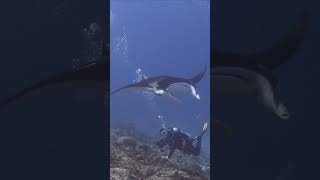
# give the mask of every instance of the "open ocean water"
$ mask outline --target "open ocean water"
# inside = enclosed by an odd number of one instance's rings
[[[111,0],[110,13],[110,40],[111,44],[110,75],[110,87],[111,91],[130,83],[140,80],[143,76],[147,78],[160,75],[167,75],[186,78],[190,78],[201,71],[206,64],[208,68],[207,72],[202,80],[198,83],[198,92],[201,98],[199,101],[190,94],[177,94],[177,97],[184,103],[178,104],[165,97],[160,97],[152,94],[139,91],[124,91],[112,96],[110,102],[111,124],[111,128],[120,124],[132,124],[139,130],[152,136],[159,135],[159,130],[162,126],[171,127],[178,127],[194,136],[199,134],[205,121],[210,121],[210,80],[209,76],[210,58],[210,14],[209,1],[182,1],[178,0],[172,1],[123,1]],[[203,143],[202,147],[204,151],[210,152],[210,128],[203,137]]]

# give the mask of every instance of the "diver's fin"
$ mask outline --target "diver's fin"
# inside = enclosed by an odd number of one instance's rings
[[[199,137],[201,139],[204,134],[207,130],[208,126],[208,124],[206,121],[203,126],[202,131],[199,136],[194,137],[193,140],[194,141],[195,140],[199,140]]]
[[[208,123],[206,123],[208,122],[204,123],[203,127],[203,131],[206,131],[208,127]]]
[[[182,101],[176,97],[172,94],[168,92],[163,94],[165,95],[165,96],[179,104],[182,104]]]
[[[197,135],[197,139],[199,137],[202,137],[207,130],[208,126],[208,124],[206,121],[203,126],[202,131],[198,137]]]
[[[205,65],[204,69],[192,78],[189,80],[195,84],[199,82],[203,77],[207,69],[207,66]]]

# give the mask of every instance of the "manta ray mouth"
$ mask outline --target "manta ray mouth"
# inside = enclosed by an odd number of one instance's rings
[[[162,95],[166,92],[164,90],[160,89],[159,90],[155,89],[154,92],[158,95]]]

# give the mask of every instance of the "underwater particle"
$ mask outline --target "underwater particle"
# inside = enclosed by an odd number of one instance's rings
[[[137,83],[145,79],[147,79],[147,76],[143,74],[142,69],[140,68],[138,68],[135,72],[137,76],[137,78],[132,81],[135,83]],[[154,94],[146,91],[142,91],[142,95],[148,99],[148,100],[152,100],[154,96],[152,95]]]
[[[134,80],[132,81],[135,82],[140,82],[143,78],[143,76],[141,68],[138,68],[135,72],[137,76],[138,77]]]
[[[164,117],[162,115],[158,115],[157,117],[158,121],[159,119],[161,123],[161,127],[164,128],[165,128],[166,124],[165,120],[164,122]]]
[[[112,52],[116,53],[116,54],[120,53],[120,55],[122,55],[124,62],[127,63],[129,62],[128,57],[128,44],[127,35],[125,31],[125,27],[123,27],[122,34],[117,36],[112,40],[116,42],[111,44],[115,44],[116,45],[112,48]]]

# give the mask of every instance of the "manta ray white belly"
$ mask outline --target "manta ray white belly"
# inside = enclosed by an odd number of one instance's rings
[[[200,99],[200,95],[198,94],[197,93],[195,87],[187,83],[173,83],[175,84],[171,84],[167,89],[168,92],[172,93],[179,92],[190,93],[195,97],[198,99]]]
[[[249,95],[254,96],[262,102],[266,107],[270,109],[282,119],[287,119],[290,117],[288,112],[286,108],[277,98],[277,93],[275,92],[275,88],[267,78],[260,74],[254,71],[247,69],[236,67],[226,67],[222,68],[218,68],[214,69],[213,73],[213,77],[216,81],[214,89],[215,93],[224,91],[229,91],[230,95],[232,94],[237,95]],[[218,82],[222,82],[227,80],[225,79],[229,79],[227,83],[223,83],[229,86],[225,86],[223,90],[218,89],[224,86]],[[232,82],[233,85],[229,85]],[[230,87],[234,87],[231,90]],[[233,79],[232,81],[229,80]],[[232,93],[230,92],[235,91]]]

